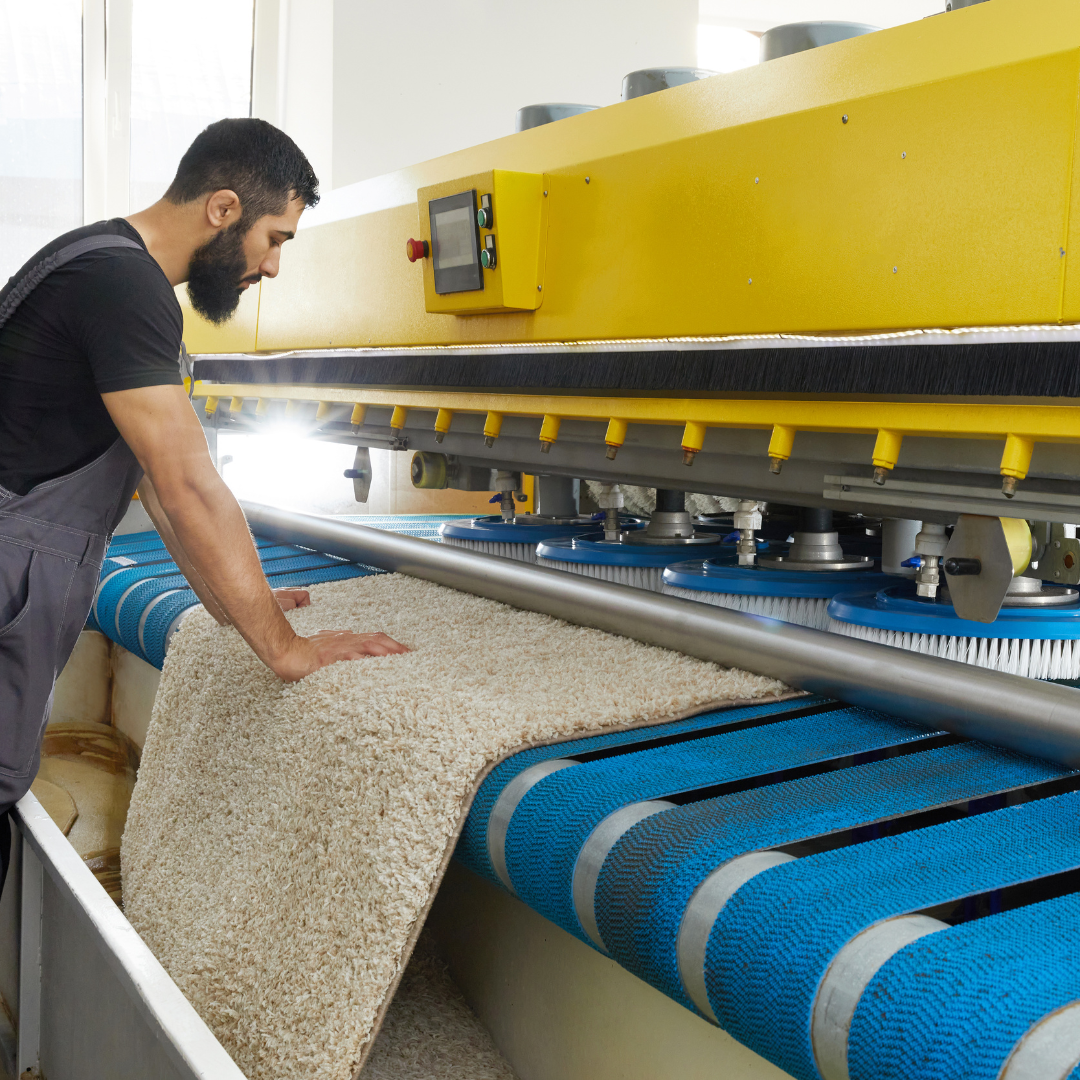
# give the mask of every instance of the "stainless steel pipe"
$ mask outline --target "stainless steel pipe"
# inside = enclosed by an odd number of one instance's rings
[[[731,667],[737,667],[779,679],[788,685],[899,716],[924,727],[940,729],[1080,768],[1080,690],[988,670],[699,603],[587,578],[573,573],[542,568],[336,520],[306,515],[245,502],[241,503],[253,530],[261,535],[298,544],[566,620]]]

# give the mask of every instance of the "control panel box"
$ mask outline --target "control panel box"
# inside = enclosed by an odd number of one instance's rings
[[[548,190],[544,176],[538,174],[500,170],[482,173],[418,190],[419,239],[409,238],[405,251],[411,262],[422,262],[426,311],[459,315],[536,310],[543,300],[543,276],[546,248]]]

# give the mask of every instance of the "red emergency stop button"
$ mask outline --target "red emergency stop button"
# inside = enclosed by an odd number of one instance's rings
[[[422,240],[410,239],[407,241],[406,248],[407,257],[411,263],[428,256],[428,241]]]

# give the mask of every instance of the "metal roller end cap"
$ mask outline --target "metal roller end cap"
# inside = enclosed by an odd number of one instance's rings
[[[696,451],[684,449],[683,456],[683,464],[687,466],[692,466],[696,455]]]
[[[888,475],[888,469],[881,466],[875,466],[874,471],[873,480],[876,485],[880,486],[884,486]]]
[[[1008,498],[1013,498],[1017,489],[1017,478],[1010,476],[1003,476],[1001,488],[1003,494]]]
[[[493,447],[495,439],[495,436],[485,436],[485,445],[489,448]]]
[[[549,441],[541,441],[540,448],[541,453],[550,453],[551,444]]]
[[[770,459],[769,472],[775,475],[780,475],[783,465],[783,458],[772,457]]]
[[[445,432],[435,432],[435,439],[436,443],[442,443],[444,438]]]
[[[606,451],[606,458],[609,460],[615,460],[619,447],[616,445],[612,445],[608,444]]]

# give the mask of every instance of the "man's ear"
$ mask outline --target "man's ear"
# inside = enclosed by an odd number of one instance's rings
[[[242,207],[238,196],[230,189],[221,189],[211,194],[206,201],[206,214],[207,222],[215,229],[222,229],[237,222],[240,217]]]

